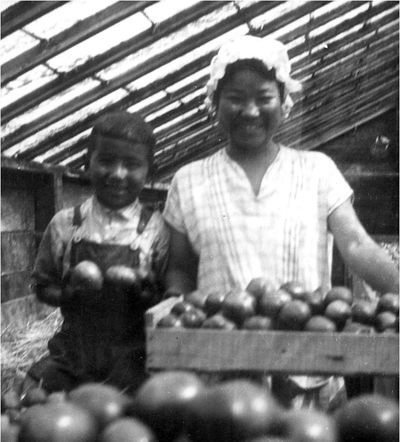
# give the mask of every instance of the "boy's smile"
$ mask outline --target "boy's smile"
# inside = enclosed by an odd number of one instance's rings
[[[149,147],[142,143],[115,138],[108,136],[101,136],[96,141],[96,146],[90,159],[89,170],[89,174],[95,194],[100,202],[111,209],[120,209],[134,202],[145,185],[149,170],[148,153]]]

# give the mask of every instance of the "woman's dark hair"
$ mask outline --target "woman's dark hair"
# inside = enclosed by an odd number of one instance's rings
[[[232,78],[239,70],[246,68],[254,71],[265,77],[266,80],[271,80],[277,82],[280,98],[280,99],[283,104],[285,97],[285,85],[281,82],[276,79],[276,74],[274,68],[270,70],[265,66],[263,62],[257,59],[241,59],[227,66],[226,68],[224,77],[218,82],[213,98],[213,103],[217,109],[219,101],[221,92],[223,88]]]
[[[105,114],[96,121],[91,132],[89,142],[85,165],[86,171],[89,167],[90,159],[93,153],[96,149],[97,142],[100,137],[110,137],[128,141],[132,141],[132,144],[137,143],[142,143],[148,147],[148,152],[149,176],[153,171],[153,153],[156,141],[152,128],[139,114],[131,113],[124,111],[119,111]]]

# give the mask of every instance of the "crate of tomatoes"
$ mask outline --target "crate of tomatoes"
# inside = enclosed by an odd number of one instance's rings
[[[343,286],[335,286],[326,293],[319,291],[309,292],[298,282],[289,282],[276,289],[265,278],[256,278],[251,281],[245,290],[234,290],[228,293],[214,293],[206,294],[196,291],[185,296],[168,298],[146,312],[147,365],[149,370],[168,369],[184,369],[211,372],[245,371],[269,373],[281,373],[317,375],[328,374],[352,375],[357,374],[393,375],[399,374],[399,295],[395,293],[385,293],[377,301],[355,300],[350,289]]]

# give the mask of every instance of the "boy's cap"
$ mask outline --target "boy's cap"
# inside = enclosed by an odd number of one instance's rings
[[[214,96],[218,86],[219,81],[224,77],[227,66],[241,60],[255,59],[261,61],[268,70],[275,70],[276,79],[284,85],[285,90],[284,113],[288,115],[293,103],[289,93],[301,91],[301,83],[290,76],[290,63],[287,51],[283,43],[270,37],[261,38],[256,36],[244,35],[229,41],[222,45],[217,54],[212,60],[210,66],[209,80],[206,86],[206,96],[205,103],[210,112],[215,111]]]

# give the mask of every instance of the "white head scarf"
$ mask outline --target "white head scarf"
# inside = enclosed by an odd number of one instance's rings
[[[291,78],[290,73],[290,61],[285,46],[279,41],[269,37],[263,38],[248,35],[244,35],[228,42],[221,46],[218,53],[212,60],[210,66],[210,75],[209,80],[206,86],[206,96],[205,103],[210,112],[215,111],[215,106],[213,102],[214,95],[220,80],[224,77],[227,66],[239,60],[248,59],[255,59],[261,61],[265,66],[269,70],[275,69],[276,79],[284,85],[285,91],[285,99],[283,105],[284,116],[287,117],[293,105],[293,101],[289,93],[301,91],[301,83]]]

